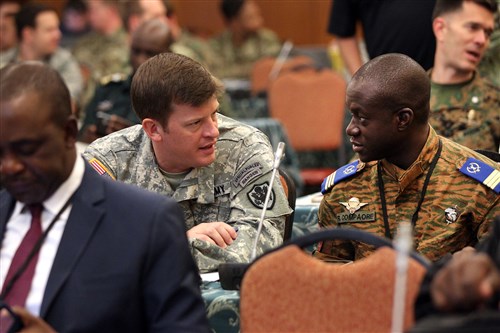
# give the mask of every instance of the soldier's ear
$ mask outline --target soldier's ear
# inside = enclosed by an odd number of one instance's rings
[[[144,130],[148,136],[152,141],[158,142],[162,140],[164,131],[163,128],[160,123],[156,120],[149,118],[145,118],[142,122],[142,126]]]
[[[413,110],[409,108],[403,108],[397,111],[397,126],[399,131],[403,131],[408,128],[409,125],[413,122],[414,114]]]

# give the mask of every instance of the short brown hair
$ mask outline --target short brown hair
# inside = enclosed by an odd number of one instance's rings
[[[168,118],[173,109],[173,104],[184,105],[188,105],[196,107],[200,106],[207,102],[211,97],[219,97],[223,91],[222,84],[206,69],[199,63],[186,56],[174,53],[163,53],[149,59],[139,67],[132,80],[131,93],[132,104],[135,111],[140,119],[151,118],[161,122],[165,126]]]
[[[434,9],[432,18],[435,19],[435,18],[444,14],[456,11],[462,8],[463,3],[467,1],[474,3],[486,9],[492,13],[495,14],[497,11],[498,6],[496,0],[437,0]]]

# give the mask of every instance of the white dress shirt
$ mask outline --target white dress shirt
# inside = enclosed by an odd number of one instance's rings
[[[34,315],[39,315],[45,289],[48,279],[67,220],[71,211],[72,205],[70,204],[59,217],[45,239],[39,253],[39,258],[36,267],[30,291],[26,301],[26,309]],[[25,235],[29,230],[31,223],[31,215],[25,204],[17,201],[13,211],[7,223],[5,232],[1,246],[0,255],[0,289],[2,288],[12,260],[15,253]],[[70,175],[64,183],[56,190],[52,196],[43,202],[43,210],[41,218],[42,230],[45,231],[48,227],[53,219],[81,184],[85,167],[83,158],[78,155],[76,162]]]

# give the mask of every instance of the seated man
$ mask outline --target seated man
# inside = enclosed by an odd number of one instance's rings
[[[362,229],[389,238],[393,237],[400,221],[412,221],[415,250],[434,261],[447,254],[475,244],[487,231],[495,216],[500,214],[500,200],[499,165],[486,157],[437,134],[428,123],[429,115],[430,82],[428,76],[421,66],[409,57],[401,54],[388,54],[374,58],[357,71],[348,85],[346,95],[346,105],[353,117],[346,129],[354,152],[358,154],[359,159],[339,169],[322,183],[322,191],[325,195],[319,209],[319,223],[321,227],[349,227]],[[339,241],[324,241],[314,255],[326,259],[358,259],[364,257],[373,250],[363,243]]]
[[[493,223],[490,235],[475,248],[466,248],[436,263],[429,271],[423,281],[420,292],[415,305],[415,313],[417,321],[433,315],[436,321],[441,316],[456,314],[463,316],[468,313],[472,313],[476,311],[490,309],[498,312],[498,319],[500,317],[500,283],[500,214]],[[421,325],[429,325],[423,321]],[[433,320],[428,322],[432,324]]]
[[[7,66],[0,71],[0,177],[6,190],[0,192],[0,300],[8,305],[20,316],[25,326],[22,332],[86,332],[101,333],[172,332],[209,332],[204,304],[200,294],[198,271],[190,253],[181,210],[174,201],[136,187],[102,178],[78,155],[75,146],[78,125],[71,113],[69,92],[60,75],[53,68],[38,62],[26,62]],[[0,321],[0,332],[7,332],[6,315],[2,310]]]
[[[133,33],[130,50],[130,61],[132,68],[132,73],[127,76],[117,73],[104,77],[101,81],[101,86],[97,87],[93,97],[86,109],[85,114],[85,118],[80,132],[80,140],[84,142],[89,143],[100,137],[132,125],[141,123],[133,109],[130,97],[130,87],[133,75],[139,66],[152,56],[164,52],[169,52],[173,40],[168,27],[165,22],[155,19],[143,22]]]
[[[215,55],[219,58],[217,64],[210,68],[214,72],[216,76],[222,79],[249,79],[254,62],[263,57],[268,56],[277,56],[281,48],[281,43],[275,33],[263,27],[263,19],[260,12],[260,9],[255,1],[251,0],[221,0],[221,10],[225,20],[227,29],[219,35],[212,38],[209,42],[214,51]]]
[[[200,270],[204,272],[216,270],[221,262],[248,262],[249,260],[271,175],[274,156],[269,141],[261,131],[219,114],[217,97],[223,89],[218,82],[203,66],[188,57],[172,53],[164,53],[151,58],[139,67],[132,81],[131,94],[134,109],[142,121],[142,125],[133,126],[94,141],[87,149],[84,155],[96,169],[100,173],[121,181],[138,185],[154,192],[173,197],[183,208],[193,255]],[[286,197],[278,179],[275,179],[258,245],[257,255],[281,244],[283,237],[285,217],[291,212]]]
[[[430,105],[431,109],[430,124],[435,128],[436,132],[474,150],[480,149],[498,152],[500,141],[500,87],[478,73],[478,67],[483,56],[487,50],[494,27],[494,15],[497,11],[497,4],[495,0],[465,0],[459,1],[437,0],[433,15],[433,28],[436,39],[436,49],[434,66],[429,72],[431,80],[431,98]],[[500,76],[498,69],[496,76]]]

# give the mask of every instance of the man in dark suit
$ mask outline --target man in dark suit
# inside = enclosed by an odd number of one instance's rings
[[[26,331],[49,332],[209,332],[204,305],[200,295],[198,271],[190,254],[181,209],[171,200],[134,187],[100,177],[76,153],[77,122],[71,115],[70,95],[60,76],[52,69],[40,63],[29,62],[10,65],[0,71],[0,169],[1,183],[6,190],[0,192],[0,234],[2,238],[0,253],[0,274],[1,300],[10,305],[23,321]],[[37,250],[33,250],[34,256],[23,259],[26,268],[17,268],[13,274],[10,267],[16,267],[18,252],[32,231],[36,219],[41,227],[38,235],[32,237],[42,246]],[[27,210],[43,204],[41,220]],[[21,286],[31,273],[26,296],[22,296]]]

